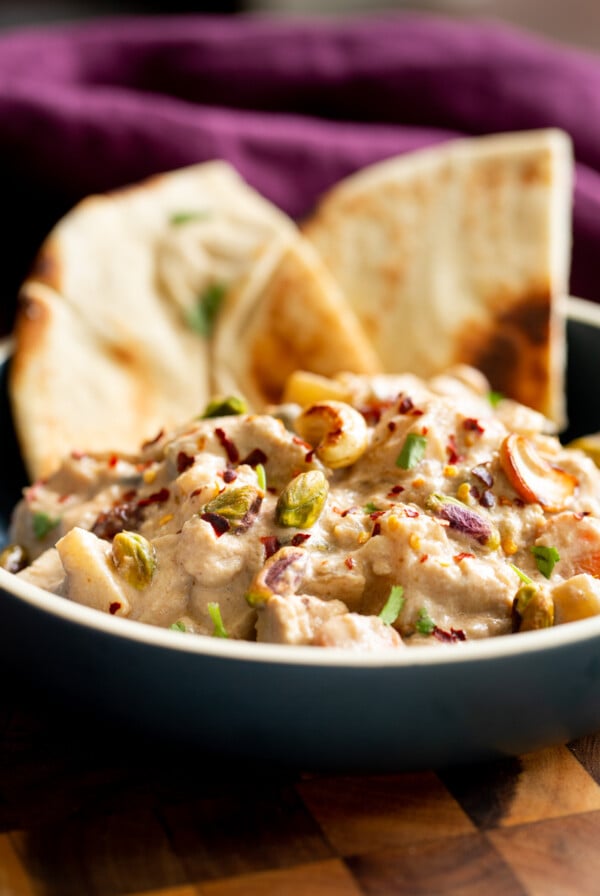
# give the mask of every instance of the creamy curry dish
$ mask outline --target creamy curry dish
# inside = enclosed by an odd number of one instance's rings
[[[236,395],[214,399],[196,418],[143,444],[137,453],[70,453],[52,475],[27,486],[13,514],[10,545],[2,552],[2,566],[56,595],[116,616],[190,633],[276,643],[364,650],[455,643],[553,626],[600,613],[600,470],[585,452],[561,444],[549,420],[540,413],[491,391],[487,379],[472,367],[459,366],[426,381],[411,374],[364,375],[344,373],[328,378],[300,371],[288,377],[282,402],[265,413],[251,413]]]

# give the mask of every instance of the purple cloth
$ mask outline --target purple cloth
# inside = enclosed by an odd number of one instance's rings
[[[9,304],[38,244],[57,217],[86,194],[119,186],[159,171],[216,157],[228,159],[253,186],[296,218],[308,213],[317,195],[341,177],[375,160],[461,135],[551,126],[563,127],[573,138],[577,162],[571,290],[577,294],[600,302],[600,58],[509,27],[487,22],[408,13],[382,13],[373,16],[295,19],[252,15],[120,18],[6,32],[0,39],[0,187],[10,240],[5,267],[5,298]],[[4,308],[5,329],[11,313]]]

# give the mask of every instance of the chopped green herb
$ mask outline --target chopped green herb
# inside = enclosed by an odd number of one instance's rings
[[[188,211],[181,211],[172,214],[169,219],[169,223],[174,226],[179,226],[194,221],[203,219],[211,215],[208,210],[190,210]]]
[[[46,512],[35,512],[32,517],[32,524],[35,537],[40,540],[42,539],[53,529],[60,523],[60,519],[50,517]]]
[[[187,322],[191,329],[208,338],[212,333],[216,319],[226,292],[226,287],[222,284],[218,283],[214,283],[209,285],[199,297],[196,304],[188,313],[187,318]]]
[[[529,577],[521,570],[515,565],[509,562],[509,565],[513,570],[525,584],[533,584],[533,580]]]
[[[184,622],[180,620],[178,620],[172,624],[168,627],[172,630],[182,632],[187,632],[186,626]]]
[[[392,586],[387,600],[379,614],[379,618],[386,624],[391,625],[396,621],[401,611],[405,601],[403,594],[404,590],[402,586],[398,585]]]
[[[531,551],[534,556],[537,568],[542,575],[549,579],[551,575],[555,565],[560,559],[559,553],[554,547],[542,546],[532,546]]]
[[[432,633],[436,626],[436,625],[429,615],[427,609],[423,607],[420,611],[416,623],[416,628],[419,633],[424,635],[428,635]]]
[[[224,626],[221,615],[219,604],[215,602],[209,602],[207,605],[208,610],[214,625],[213,637],[228,638],[229,636]]]
[[[263,464],[260,463],[256,465],[255,471],[257,478],[258,486],[263,492],[266,491],[267,483],[266,476],[266,472]]]
[[[377,512],[378,508],[373,502],[369,502],[364,506],[363,510],[366,514],[370,514],[376,512]]]
[[[504,399],[504,395],[500,391],[491,390],[487,395],[489,403],[494,408],[498,406],[500,402]]]
[[[427,440],[424,435],[413,433],[409,433],[406,437],[402,450],[396,460],[396,466],[406,470],[411,469],[419,463],[425,454]]]

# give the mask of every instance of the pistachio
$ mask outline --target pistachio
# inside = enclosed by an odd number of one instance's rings
[[[139,590],[148,586],[152,580],[156,567],[156,557],[155,550],[151,542],[139,533],[128,531],[122,531],[114,536],[112,544],[112,560],[118,572],[127,583]]]
[[[513,602],[512,611],[513,632],[519,632],[530,631],[550,627],[554,624],[554,605],[551,595],[544,589],[533,584],[523,584],[518,590]]]
[[[563,508],[568,498],[574,494],[578,479],[565,471],[552,465],[538,450],[533,442],[526,437],[512,432],[504,440],[500,448],[500,463],[510,483],[522,499],[529,503],[539,503],[545,510],[557,511]]]
[[[312,470],[301,473],[289,482],[279,496],[276,507],[276,520],[280,526],[304,529],[312,527],[318,519],[323,509],[329,490],[329,485],[322,471]]]
[[[500,543],[499,531],[481,514],[454,498],[443,494],[433,493],[427,498],[426,507],[437,516],[447,521],[451,528],[461,532],[475,540],[480,544],[492,550],[496,549]]]
[[[215,418],[225,416],[240,415],[246,413],[247,409],[246,403],[242,398],[233,395],[224,397],[215,397],[208,403],[202,415],[202,418]]]
[[[275,594],[283,595],[296,592],[301,582],[308,558],[306,550],[294,547],[284,547],[271,556],[256,575],[245,597],[248,604],[253,607],[261,607]]]
[[[256,487],[249,485],[225,489],[205,505],[203,513],[216,514],[225,518],[233,528],[239,531],[247,529],[251,524],[258,513],[262,502],[262,496]]]
[[[26,549],[22,546],[18,544],[8,544],[0,553],[0,567],[12,573],[16,573],[23,569],[28,565],[29,561]]]

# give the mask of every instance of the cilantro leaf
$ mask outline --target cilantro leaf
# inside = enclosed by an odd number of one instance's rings
[[[215,602],[210,602],[206,605],[214,625],[213,637],[228,638],[229,636],[224,626],[221,615],[219,604]]]
[[[180,620],[178,620],[172,624],[168,627],[172,630],[182,632],[188,632],[184,622]]]
[[[436,627],[435,623],[431,618],[426,608],[424,606],[420,611],[416,623],[416,628],[419,633],[424,635],[428,635],[432,633]]]
[[[32,524],[34,535],[38,540],[42,540],[53,529],[60,523],[60,518],[53,518],[44,512],[34,512],[32,518]]]
[[[377,512],[378,509],[374,502],[371,501],[366,504],[363,508],[364,513],[369,514],[376,512]]]
[[[427,444],[427,440],[425,436],[417,433],[409,433],[406,437],[403,447],[396,460],[396,466],[406,470],[411,469],[419,463],[424,456]]]
[[[210,337],[212,333],[217,316],[226,293],[226,288],[224,284],[216,283],[208,285],[200,296],[194,306],[189,311],[187,315],[187,322],[191,329],[203,336]]]
[[[261,463],[256,465],[255,471],[257,478],[257,482],[259,487],[262,491],[266,491],[267,486],[266,473],[265,466]]]
[[[379,614],[379,618],[386,624],[391,625],[396,621],[401,611],[405,601],[403,594],[404,590],[402,586],[398,585],[392,586],[387,600]]]
[[[500,402],[504,399],[504,395],[498,391],[492,390],[488,392],[487,397],[490,404],[493,408],[496,408]]]
[[[549,579],[556,563],[560,560],[560,556],[555,547],[541,546],[531,546],[531,552],[534,556],[538,571],[548,579]]]

